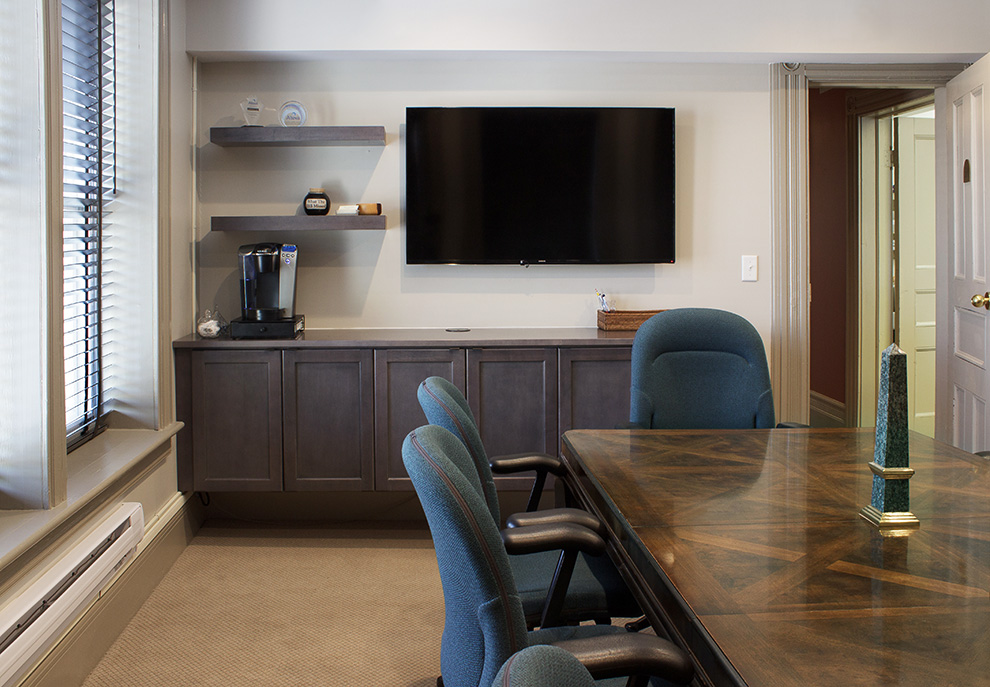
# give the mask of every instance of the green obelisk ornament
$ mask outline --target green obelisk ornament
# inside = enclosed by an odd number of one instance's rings
[[[876,436],[874,459],[869,465],[873,475],[871,504],[861,510],[860,515],[875,526],[879,527],[884,534],[895,534],[899,531],[918,527],[920,523],[910,511],[909,480],[915,471],[909,467],[909,443],[907,389],[907,355],[892,343],[881,355],[880,382],[877,405]]]

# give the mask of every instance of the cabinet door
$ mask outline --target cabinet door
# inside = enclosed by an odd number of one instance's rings
[[[606,348],[561,348],[559,352],[560,385],[559,389],[560,409],[559,423],[561,434],[570,429],[611,429],[629,421],[631,369],[631,348],[626,347]]]
[[[377,490],[413,490],[403,464],[401,452],[402,443],[409,432],[427,422],[419,405],[416,394],[419,384],[429,376],[446,377],[460,388],[464,389],[464,351],[460,349],[384,349],[375,351],[375,486]]]
[[[194,351],[192,357],[193,479],[194,489],[200,491],[280,491],[282,487],[282,433],[280,352],[276,351]]]
[[[512,349],[508,348],[470,349],[467,356],[467,398],[477,421],[486,453],[491,456],[525,452],[542,452],[557,455],[559,440],[557,425],[557,365],[555,348]],[[533,477],[530,473],[520,477],[495,477],[500,489],[529,490]]]
[[[327,490],[372,490],[374,486],[373,470],[374,456],[374,396],[373,354],[371,350],[288,350],[283,353],[283,445],[284,483],[286,491]]]

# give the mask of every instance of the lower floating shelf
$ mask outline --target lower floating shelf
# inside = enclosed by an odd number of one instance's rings
[[[386,228],[386,217],[382,215],[296,215],[292,216],[215,216],[211,218],[211,231],[298,231],[327,230],[381,230]]]

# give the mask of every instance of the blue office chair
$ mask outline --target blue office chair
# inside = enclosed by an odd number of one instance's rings
[[[492,687],[593,687],[594,680],[589,672],[574,655],[559,647],[551,645],[538,645],[526,648],[511,656],[501,668],[492,684]]]
[[[591,674],[576,656],[558,646],[552,645],[534,645],[526,648],[512,655],[501,668],[491,687],[593,687],[596,683]]]
[[[485,499],[496,521],[500,518],[495,484],[492,475],[532,471],[536,472],[526,511],[537,510],[548,473],[561,476],[567,472],[558,457],[542,453],[521,453],[489,458],[483,445],[477,423],[468,403],[459,389],[450,381],[442,377],[432,376],[423,381],[417,391],[417,397],[429,423],[443,426],[460,438],[475,461],[482,483]]]
[[[517,454],[489,459],[485,451],[474,416],[465,398],[453,383],[441,377],[428,377],[418,388],[417,397],[429,423],[445,428],[458,438],[467,449],[480,486],[479,491],[495,524],[500,524],[500,508],[492,469],[504,472],[542,469],[544,478],[547,472],[558,474],[564,468],[558,458],[545,454]],[[606,624],[614,617],[639,617],[643,612],[608,556],[581,554],[577,558],[558,621],[567,623],[591,620]],[[560,562],[560,551],[545,551],[513,556],[509,558],[529,627],[543,624],[548,589]],[[593,514],[571,508],[531,512],[510,517],[510,526],[566,522],[576,523],[604,533],[603,526]],[[535,508],[544,482],[538,479],[530,498],[529,509]]]
[[[635,427],[665,429],[696,429],[773,428],[775,424],[773,399],[765,350],[760,335],[748,321],[732,313],[716,309],[687,308],[662,311],[648,320],[637,330],[632,347],[630,425]]]
[[[442,427],[431,425],[416,429],[405,438],[402,450],[403,461],[421,502],[433,536],[445,603],[445,623],[441,644],[442,684],[446,687],[487,687],[510,656],[532,645],[554,644],[573,653],[598,681],[626,674],[634,664],[641,673],[638,684],[642,684],[643,673],[686,685],[693,678],[694,669],[687,655],[673,644],[658,637],[628,632],[612,625],[587,625],[543,628],[527,632],[522,606],[499,531],[484,501],[472,459],[461,441]],[[556,528],[569,530],[572,540],[582,547],[604,547],[604,542],[592,531],[570,523]],[[533,531],[522,536],[539,538],[537,525],[504,532]]]

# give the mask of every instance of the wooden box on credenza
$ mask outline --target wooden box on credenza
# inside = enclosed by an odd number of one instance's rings
[[[597,310],[597,327],[601,330],[636,330],[648,319],[663,310],[613,310],[609,311]]]

